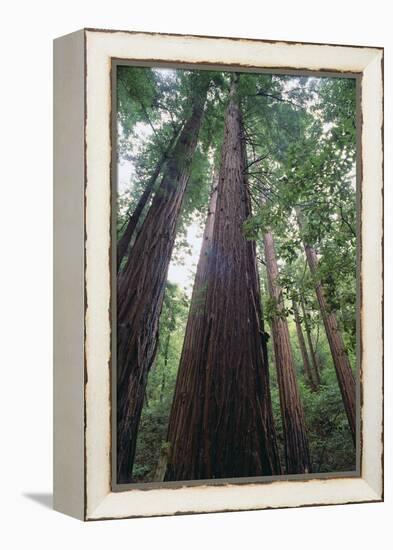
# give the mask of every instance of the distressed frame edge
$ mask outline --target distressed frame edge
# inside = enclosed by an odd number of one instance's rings
[[[358,478],[358,487],[364,491],[363,496],[358,498],[354,497],[346,497],[341,500],[334,499],[330,502],[326,502],[326,498],[320,501],[314,499],[309,502],[282,504],[268,504],[261,503],[257,505],[245,505],[241,507],[220,506],[209,510],[205,504],[201,507],[163,512],[139,513],[137,512],[114,515],[108,514],[107,505],[111,506],[106,497],[95,510],[86,514],[84,521],[88,522],[97,521],[116,520],[135,519],[189,515],[198,515],[256,511],[322,507],[331,506],[342,506],[358,504],[381,504],[384,500],[383,495],[375,491],[363,478]],[[296,483],[304,484],[312,480],[303,480]],[[200,487],[204,489],[212,487],[204,486]],[[225,488],[231,488],[230,483]],[[250,483],[245,485],[251,486],[254,484]],[[196,489],[189,486],[188,489]],[[157,489],[158,492],[163,489]]]
[[[109,519],[109,517],[143,517],[150,514],[140,514],[121,516],[105,516],[102,505],[113,493],[109,492],[105,498],[92,510],[85,509],[85,520],[105,519]],[[383,498],[383,468],[381,467],[381,482],[376,488],[374,482],[371,486],[364,477],[359,479],[370,491],[366,502],[370,502],[381,501]],[[375,48],[365,47],[366,49],[374,51],[375,57],[380,56],[381,62],[383,63],[383,48]],[[172,512],[161,514],[151,514],[152,515],[172,515],[178,513],[203,513],[203,511],[196,511],[188,510],[186,511]],[[299,506],[321,505],[332,504],[344,504],[344,502],[332,502],[330,503],[322,502],[307,504],[300,504]],[[262,505],[255,508],[247,508],[247,509],[280,508],[287,506],[274,506]],[[109,31],[93,31],[86,29],[84,32],[94,33],[109,32]],[[219,509],[217,510],[209,510],[209,512],[219,512],[225,510]],[[382,95],[381,99],[383,108],[383,80],[382,83]],[[229,40],[239,41],[243,39],[229,38]],[[383,176],[381,182],[381,190],[383,193]],[[349,502],[365,502],[362,500],[347,501]],[[241,511],[238,508],[232,509],[231,507],[230,511]],[[290,43],[297,46],[301,46],[302,43]],[[136,34],[140,35],[141,34],[151,36],[147,33],[141,33],[137,32]],[[255,42],[267,42],[262,40],[255,40]],[[181,35],[164,35],[167,36],[183,36]],[[383,140],[381,140],[380,146],[383,147]],[[350,49],[350,46],[344,46],[342,47]],[[383,448],[381,448],[382,454],[382,461],[383,459]],[[199,37],[209,39],[212,37]],[[380,270],[381,266],[378,264],[378,269]],[[383,294],[379,297],[383,300]],[[110,32],[116,33],[118,31],[110,31]],[[383,74],[381,71],[381,81]],[[284,43],[282,40],[278,43]],[[362,71],[367,68],[367,65]],[[381,428],[383,431],[383,424]],[[194,38],[189,36],[190,39]],[[161,491],[164,489],[158,489]],[[292,507],[294,505],[288,505]],[[246,41],[249,39],[244,39]]]

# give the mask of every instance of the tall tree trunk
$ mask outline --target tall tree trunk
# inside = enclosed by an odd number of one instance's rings
[[[156,165],[154,171],[151,175],[133,213],[130,216],[123,234],[122,235],[117,244],[117,270],[119,271],[123,260],[129,247],[136,228],[142,213],[154,188],[156,182],[162,170],[179,133],[180,129],[175,131],[165,151],[163,151],[161,156]]]
[[[354,442],[356,441],[356,389],[354,376],[349,361],[338,325],[336,315],[328,309],[321,280],[317,277],[318,265],[318,259],[314,248],[305,243],[305,251],[309,267],[312,274],[315,279],[315,288],[320,310],[331,352],[336,373],[348,421]]]
[[[321,382],[318,362],[316,356],[314,345],[312,339],[310,326],[307,318],[305,304],[303,298],[301,300],[301,306],[303,318],[303,321],[306,333],[308,345],[310,353],[312,364],[313,370],[315,377],[317,385],[319,386]]]
[[[205,365],[200,361],[199,356],[203,342],[205,326],[205,308],[207,289],[207,269],[208,259],[211,254],[214,220],[217,198],[219,175],[217,167],[214,172],[210,201],[194,283],[189,312],[178,372],[168,427],[169,456],[170,460],[167,471],[166,480],[196,479],[196,466],[198,459],[198,447],[200,434],[197,429],[190,430],[190,426],[199,426],[202,422]]]
[[[264,359],[264,352],[261,340],[261,309],[256,264],[255,244],[244,237],[243,224],[250,212],[250,200],[246,187],[245,172],[246,162],[241,116],[236,95],[236,76],[232,80],[229,105],[227,109],[211,249],[207,256],[207,266],[198,267],[199,272],[206,269],[206,274],[198,279],[198,288],[194,291],[195,301],[187,328],[186,344],[183,352],[169,428],[170,456],[166,476],[166,480],[220,478],[280,474],[280,468],[276,444],[269,388],[268,366]]]
[[[137,434],[148,373],[154,359],[157,347],[159,317],[161,312],[169,263],[175,240],[176,227],[191,169],[192,158],[196,148],[199,131],[202,120],[208,87],[208,77],[201,74],[199,85],[195,89],[191,115],[183,128],[166,168],[163,178],[132,249],[118,285],[117,306],[117,481],[123,483],[131,481]]]
[[[284,443],[287,474],[311,473],[311,463],[305,425],[303,409],[298,388],[287,320],[284,314],[284,306],[282,290],[279,284],[279,273],[273,235],[269,230],[263,237],[268,281],[269,294],[274,302],[275,311],[272,315],[271,324],[279,390],[284,439]]]
[[[294,318],[295,322],[299,345],[302,357],[305,375],[308,380],[310,386],[313,391],[316,391],[319,385],[316,379],[314,378],[311,366],[310,360],[305,341],[300,317],[298,307],[294,300],[292,304],[294,314]]]

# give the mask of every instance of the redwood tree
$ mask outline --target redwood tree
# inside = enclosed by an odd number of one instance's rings
[[[168,440],[170,444],[170,461],[167,475],[167,479],[180,479],[195,478],[195,468],[199,453],[193,453],[197,447],[199,435],[198,430],[190,430],[189,427],[195,425],[195,418],[198,424],[202,424],[203,404],[202,398],[204,385],[204,366],[198,356],[200,348],[203,342],[205,326],[205,309],[208,279],[207,274],[208,259],[211,254],[214,220],[217,199],[218,169],[214,173],[212,189],[199,259],[195,278],[179,368],[168,428]],[[186,465],[182,457],[187,455],[189,461]]]
[[[263,239],[268,282],[269,294],[273,304],[271,315],[271,325],[279,391],[284,440],[286,474],[295,474],[311,472],[311,463],[304,419],[304,415],[297,383],[294,363],[287,320],[285,316],[283,295],[279,282],[279,273],[273,235],[270,231],[266,231]]]
[[[192,74],[192,102],[190,115],[183,128],[168,162],[162,180],[153,200],[142,227],[138,234],[118,284],[117,301],[117,479],[120,484],[131,481],[137,434],[147,380],[147,376],[155,356],[157,347],[159,318],[162,306],[168,267],[175,240],[176,228],[191,168],[192,158],[196,148],[198,136],[202,120],[210,77],[208,73],[201,72]]]
[[[217,478],[281,474],[276,444],[269,386],[269,378],[264,345],[261,337],[264,333],[261,318],[261,307],[257,272],[255,243],[245,239],[243,225],[250,212],[250,202],[246,182],[246,158],[242,120],[236,88],[238,76],[232,75],[229,102],[226,112],[214,225],[210,252],[207,257],[206,274],[200,281],[202,292],[197,289],[194,293],[196,303],[192,306],[189,333],[181,362],[169,429],[170,453],[166,480]]]
[[[179,133],[180,128],[175,130],[171,139],[167,147],[162,152],[161,156],[158,161],[132,214],[130,215],[123,233],[117,244],[117,270],[119,271],[124,258],[130,245],[135,232],[135,230],[147,203],[152,193],[157,180],[164,167],[173,146]]]
[[[316,252],[312,246],[305,244],[305,252],[310,270],[315,280],[315,290],[321,313],[336,373],[348,421],[354,442],[356,441],[356,389],[355,380],[345,348],[342,336],[339,329],[337,319],[335,313],[328,308],[321,280],[318,276],[318,260]]]

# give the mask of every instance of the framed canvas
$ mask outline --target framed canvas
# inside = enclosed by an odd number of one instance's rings
[[[82,520],[92,520],[382,501],[383,493],[383,48],[84,29],[54,41],[54,508]]]

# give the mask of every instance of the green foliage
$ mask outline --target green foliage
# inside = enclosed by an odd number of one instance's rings
[[[285,124],[270,124],[270,131],[265,124],[262,136],[266,143],[279,141],[282,149],[274,152],[257,165],[258,170],[253,166],[250,176],[250,185],[255,198],[254,214],[245,225],[246,234],[254,238],[270,228],[274,232],[279,256],[283,263],[283,286],[289,296],[293,291],[299,278],[299,258],[304,258],[303,242],[312,245],[319,255],[319,269],[314,279],[302,276],[302,291],[309,295],[313,288],[316,278],[322,280],[329,308],[336,313],[343,332],[348,351],[354,351],[356,343],[356,201],[355,194],[356,120],[355,81],[351,79],[335,79],[323,78],[304,81],[297,88],[297,100],[304,108],[293,109]],[[264,149],[252,145],[248,146],[252,156],[257,157]],[[276,109],[273,118],[278,122],[283,113]]]
[[[304,410],[309,441],[313,472],[334,472],[354,470],[356,466],[352,440],[337,381],[333,366],[330,361],[322,373],[322,381],[318,392],[312,392],[302,379],[299,383]]]
[[[118,66],[117,70],[118,86],[117,100],[118,102],[118,119],[125,137],[130,137],[137,122],[147,122],[152,114],[152,108],[156,93],[156,75],[152,69],[138,67]]]

